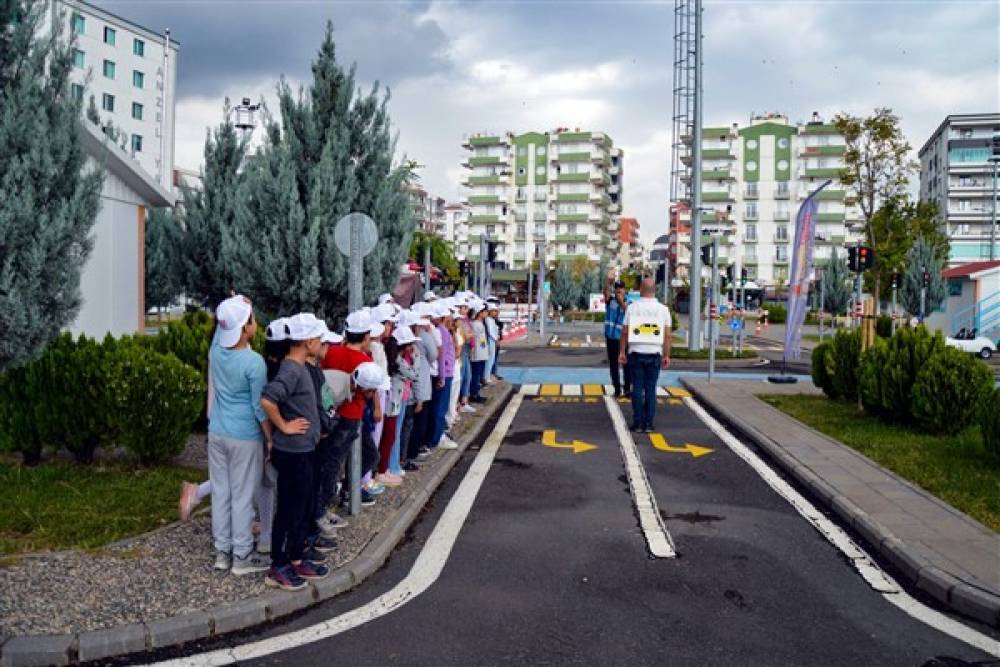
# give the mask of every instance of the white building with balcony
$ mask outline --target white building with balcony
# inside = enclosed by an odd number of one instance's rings
[[[47,0],[47,26],[51,30],[59,20],[63,22],[63,34],[75,36],[74,67],[70,76],[73,93],[82,100],[84,111],[89,105],[89,98],[93,97],[103,125],[109,122],[121,132],[125,150],[164,189],[169,191],[173,188],[176,81],[179,45],[166,31],[164,35],[80,0]]]
[[[462,164],[471,171],[461,182],[469,188],[468,236],[457,252],[461,257],[478,259],[480,238],[485,235],[498,242],[497,263],[500,269],[526,269],[544,246],[546,262],[580,259],[595,263],[619,254],[618,218],[622,210],[623,178],[623,153],[604,132],[557,129],[552,132],[498,135],[482,134],[468,137],[463,145],[472,153]]]
[[[948,115],[918,152],[921,166],[920,181],[920,199],[936,202],[951,242],[950,266],[990,259],[990,244],[995,212],[1000,204],[996,200],[995,177],[999,163],[993,161],[992,139],[995,134],[1000,136],[1000,113]],[[993,257],[1000,258],[1000,231],[998,231]]]

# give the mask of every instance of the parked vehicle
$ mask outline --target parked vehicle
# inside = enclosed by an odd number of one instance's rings
[[[997,346],[995,342],[984,336],[977,335],[976,329],[962,329],[953,337],[946,337],[944,342],[948,345],[969,353],[976,355],[983,359],[990,359],[997,350]]]

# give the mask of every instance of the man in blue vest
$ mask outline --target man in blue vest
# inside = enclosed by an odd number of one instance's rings
[[[604,294],[606,310],[605,314],[604,329],[608,362],[615,397],[620,397],[623,393],[622,389],[624,384],[624,395],[628,397],[631,393],[631,373],[629,367],[625,364],[623,369],[624,381],[620,381],[619,370],[619,362],[622,328],[627,307],[624,284],[619,281],[615,281],[613,275],[609,275],[605,285]]]

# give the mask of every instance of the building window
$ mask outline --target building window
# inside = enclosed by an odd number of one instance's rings
[[[86,22],[84,17],[80,14],[74,13],[72,17],[72,32],[75,34],[81,35],[85,33],[85,28]]]
[[[752,219],[756,219],[758,214],[757,211],[757,205],[755,202],[745,203],[745,218]]]
[[[85,52],[78,49],[73,49],[73,58],[74,66],[81,69],[85,67]]]
[[[787,181],[779,181],[777,184],[777,188],[776,192],[780,195],[787,195],[789,192],[789,185]]]
[[[520,156],[527,156],[528,154],[528,147],[526,146],[519,146],[517,151],[517,155]]]
[[[746,170],[749,172],[755,172],[757,169],[757,165],[756,161],[752,160],[750,160],[746,162]]]
[[[496,225],[486,225],[486,234],[491,235],[491,236],[495,233],[496,229]]]
[[[116,43],[116,32],[113,28],[105,27],[103,33],[103,42],[114,47]]]
[[[143,105],[139,103],[133,102],[132,105],[132,118],[138,120],[143,120]]]
[[[568,235],[569,234],[575,234],[577,231],[577,227],[576,223],[569,223],[566,227]]]
[[[133,153],[138,153],[142,152],[143,138],[141,135],[133,134],[131,138],[131,145]]]
[[[750,241],[757,241],[757,225],[749,223],[745,225],[745,240]]]
[[[566,245],[567,250],[567,254],[575,254],[577,251],[577,247],[575,243],[570,243]]]
[[[776,261],[781,262],[788,262],[788,247],[784,245],[780,245],[775,247],[775,257]]]
[[[960,130],[961,134],[961,138],[972,138],[973,136],[973,130],[970,128],[964,128]]]
[[[523,166],[519,166],[518,168],[517,175],[522,176],[526,174],[526,168]]]
[[[102,96],[102,110],[110,112],[114,112],[115,100],[115,96],[105,93]]]
[[[71,84],[71,90],[72,98],[77,101],[82,101],[84,93],[84,87],[81,85],[73,83],[75,84]]]
[[[526,234],[526,226],[523,224],[519,224],[517,227],[517,236],[520,238],[525,236]]]
[[[543,145],[539,145],[536,149],[536,155],[540,156],[544,156],[546,153],[546,147]]]
[[[745,184],[745,194],[748,196],[758,196],[759,191],[758,188],[758,183],[754,182],[749,182]]]
[[[133,72],[133,83],[134,87],[142,89],[144,86],[144,73],[135,69]]]
[[[103,63],[103,73],[104,77],[111,79],[115,79],[115,69],[116,67],[114,61],[104,60]]]
[[[788,229],[787,225],[777,225],[776,230],[775,239],[781,241],[788,241]]]
[[[544,176],[546,170],[544,165],[536,167],[536,174],[542,176]]]
[[[142,40],[137,38],[133,40],[133,54],[140,57],[144,56],[144,52],[145,42]]]

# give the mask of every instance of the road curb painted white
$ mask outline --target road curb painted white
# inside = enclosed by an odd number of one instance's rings
[[[684,403],[738,456],[746,462],[775,492],[787,501],[834,546],[848,559],[862,578],[887,601],[914,618],[939,631],[996,657],[1000,657],[1000,642],[961,623],[925,605],[906,593],[892,577],[881,569],[864,549],[852,540],[848,534],[830,520],[770,467],[752,450],[730,433],[693,398],[683,398]]]
[[[657,503],[639,456],[637,448],[618,404],[612,396],[605,395],[603,398],[618,438],[632,497],[639,517],[640,527],[646,540],[650,553],[657,558],[672,558],[676,556],[675,546],[658,510]]]

